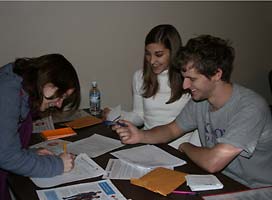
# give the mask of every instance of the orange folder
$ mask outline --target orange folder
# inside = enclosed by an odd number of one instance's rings
[[[86,127],[97,124],[102,123],[102,119],[96,118],[98,117],[90,116],[85,116],[87,117],[82,117],[77,119],[70,122],[65,123],[65,125],[70,127],[74,129],[78,129],[81,128]]]
[[[185,177],[187,174],[182,172],[176,171],[169,169],[161,167],[158,167],[150,172],[141,177],[142,178],[136,179],[134,178],[130,180],[131,183],[138,186],[143,187],[151,191],[161,194],[165,196],[170,193],[177,188],[186,181]]]
[[[72,128],[68,127],[66,128],[61,128],[53,130],[48,130],[44,131],[41,133],[42,137],[46,139],[47,140],[51,140],[55,139],[62,138],[70,136],[76,135],[76,133]]]

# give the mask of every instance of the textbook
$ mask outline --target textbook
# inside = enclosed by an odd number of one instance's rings
[[[53,130],[48,130],[42,131],[42,133],[41,134],[44,139],[49,140],[57,139],[67,137],[72,136],[77,134],[72,128],[68,127],[64,128],[61,128]]]

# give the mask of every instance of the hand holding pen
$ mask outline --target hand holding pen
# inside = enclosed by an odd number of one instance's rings
[[[117,125],[112,126],[112,130],[116,131],[116,132],[119,136],[122,143],[127,144],[133,144],[140,143],[144,136],[144,135],[142,130],[140,130],[130,122],[125,120],[119,120],[119,123],[121,123],[121,125],[119,124],[115,124]]]
[[[65,141],[63,144],[63,152],[64,153],[60,154],[60,158],[62,159],[64,166],[64,172],[68,172],[72,170],[74,166],[75,155],[71,154],[72,153],[67,153],[67,144]]]
[[[121,123],[120,120],[121,116],[116,117],[113,121],[112,119],[112,121],[108,120],[103,121],[103,124],[107,126],[112,126],[117,125],[125,127],[127,126],[125,123]]]

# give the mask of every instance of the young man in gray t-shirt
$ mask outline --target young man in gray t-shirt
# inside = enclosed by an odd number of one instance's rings
[[[202,147],[198,147],[188,143],[180,144],[179,150],[183,152],[193,161],[198,165],[210,173],[214,173],[220,171],[234,179],[252,188],[272,185],[272,173],[270,172],[272,168],[272,125],[271,114],[268,106],[264,99],[254,92],[242,86],[230,82],[230,78],[233,66],[234,54],[234,50],[226,41],[219,38],[207,35],[203,35],[195,38],[190,39],[185,47],[181,52],[181,71],[184,78],[183,88],[190,90],[192,98],[187,104],[176,119],[176,120],[166,125],[156,127],[147,131],[139,130],[129,122],[121,121],[127,124],[127,127],[115,126],[113,128],[119,135],[123,143],[129,144],[142,143],[148,143],[152,144],[159,143],[168,142],[183,135],[187,132],[191,131],[197,128],[201,139]]]

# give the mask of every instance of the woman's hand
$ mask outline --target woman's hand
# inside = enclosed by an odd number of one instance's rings
[[[102,120],[105,121],[106,120],[109,113],[110,113],[111,109],[107,107],[105,107],[102,111]]]
[[[64,172],[68,172],[72,170],[74,167],[74,165],[75,155],[74,155],[70,153],[62,153],[61,155],[60,153],[60,158],[62,159],[64,166]]]

